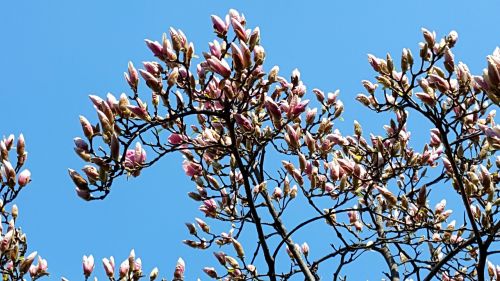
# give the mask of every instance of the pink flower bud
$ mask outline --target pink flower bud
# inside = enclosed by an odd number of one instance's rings
[[[162,87],[162,81],[146,70],[140,69],[139,72],[145,81],[147,86],[154,91],[159,92],[161,91]]]
[[[129,263],[128,259],[125,259],[120,265],[119,269],[119,273],[120,279],[126,277],[129,271]]]
[[[444,166],[446,171],[451,174],[453,173],[453,171],[451,163],[447,158],[443,157],[442,159],[443,163]]]
[[[11,133],[8,137],[3,139],[3,144],[4,142],[5,148],[6,150],[10,150],[12,147],[14,139],[14,135],[12,134]]]
[[[29,273],[31,278],[33,279],[38,273],[38,266],[36,265],[31,265],[29,269]]]
[[[281,188],[277,187],[276,187],[273,192],[272,197],[274,199],[278,201],[283,198],[283,192]]]
[[[271,118],[273,123],[277,128],[281,127],[281,111],[277,104],[269,97],[266,96],[265,102],[264,105],[266,108]]]
[[[444,199],[442,200],[437,204],[436,203],[435,209],[435,213],[437,214],[441,214],[444,210],[444,209],[446,206],[446,200]]]
[[[172,86],[176,85],[177,81],[179,77],[179,68],[175,67],[170,73],[168,76],[167,83],[169,87],[174,87]]]
[[[381,59],[378,58],[371,54],[368,54],[368,61],[372,67],[376,72],[380,72],[382,69],[382,64]]]
[[[428,30],[424,28],[422,28],[422,32],[425,40],[431,49],[433,47],[436,42],[435,40],[436,36],[435,32],[431,32]]]
[[[146,160],[146,153],[139,142],[137,142],[135,148],[136,149],[131,149],[127,150],[125,158],[124,165],[126,168],[133,169],[140,169],[145,162]]]
[[[235,18],[231,18],[230,20],[234,31],[237,36],[241,41],[246,42],[248,41],[248,37],[246,33],[245,29],[240,22],[240,21]]]
[[[231,74],[231,69],[228,64],[223,57],[220,61],[217,57],[214,56],[210,56],[212,57],[206,60],[209,65],[211,70],[225,78],[228,78]]]
[[[259,27],[255,27],[253,31],[252,31],[250,35],[249,44],[250,48],[252,48],[259,44],[260,44],[260,29]]]
[[[93,135],[93,128],[89,121],[83,116],[80,116],[80,121],[84,135],[89,139],[91,139]]]
[[[85,277],[87,278],[91,275],[93,270],[94,270],[94,259],[92,255],[88,256],[88,258],[85,254],[83,257],[83,264],[82,262],[83,268],[83,272]]]
[[[300,114],[304,112],[306,107],[309,102],[309,100],[300,101],[300,99],[298,99],[296,103],[290,106],[290,112],[292,116],[297,116]]]
[[[418,98],[426,105],[432,107],[434,107],[436,104],[436,99],[430,95],[426,93],[420,92],[418,92],[414,95]]]
[[[142,271],[142,262],[141,258],[137,258],[134,263],[134,267],[133,271],[137,273],[143,272]]]
[[[208,224],[204,221],[198,218],[195,218],[196,221],[198,225],[204,232],[209,233],[210,233],[210,228]]]
[[[129,62],[128,65],[128,73],[124,73],[124,76],[127,82],[133,91],[136,92],[137,90],[138,85],[139,81],[138,73],[134,66],[132,62]]]
[[[231,43],[232,55],[233,62],[236,69],[239,70],[246,68],[245,61],[243,57],[243,53],[239,47],[234,43]]]
[[[184,278],[185,267],[185,263],[183,259],[181,258],[179,258],[176,265],[174,273],[174,278],[176,279],[183,280]]]
[[[191,177],[198,176],[202,174],[202,166],[199,164],[191,161],[185,160],[183,162],[183,169],[187,176]]]
[[[132,248],[129,254],[128,259],[129,265],[132,265],[132,267],[135,262],[136,255],[135,254],[135,250],[133,249]],[[132,271],[135,268],[131,268]]]
[[[306,123],[309,124],[309,125],[313,123],[317,113],[317,108],[315,108],[307,110],[306,117]]]
[[[112,257],[109,258],[111,259],[103,258],[102,261],[103,265],[106,275],[111,278],[112,277],[114,276],[114,258]]]
[[[223,266],[225,266],[226,262],[226,254],[223,252],[215,252],[213,253],[215,257],[216,257],[219,263]]]
[[[458,39],[458,33],[454,30],[452,30],[448,35],[446,38],[446,40],[450,48],[454,47]]]
[[[151,272],[149,278],[150,276],[150,280],[153,281],[158,277],[159,273],[159,270],[156,266]]]
[[[88,201],[92,198],[92,196],[89,189],[84,189],[76,187],[75,190],[78,196],[83,199],[83,200]]]
[[[253,48],[254,55],[254,61],[256,65],[262,65],[265,59],[265,51],[263,47],[259,45],[258,45]]]
[[[153,53],[156,57],[161,58],[162,58],[162,51],[163,47],[162,46],[159,42],[155,41],[152,41],[148,39],[145,39],[146,44],[148,47]]]
[[[40,256],[38,256],[38,273],[44,273],[46,272],[48,268],[48,264],[46,259],[44,259]]]
[[[95,106],[95,107],[100,108],[102,103],[105,101],[100,97],[96,95],[89,95],[89,97],[92,102]]]
[[[21,273],[23,275],[28,272],[37,254],[36,250],[35,252],[33,252],[29,255],[21,262],[19,266],[19,270]]]
[[[234,116],[236,123],[242,127],[245,131],[249,132],[253,130],[253,126],[251,121],[248,118],[241,114],[234,114]]]
[[[143,62],[143,67],[144,65],[145,70],[151,74],[156,77],[160,75],[160,71],[161,67],[157,62]]]
[[[24,155],[25,151],[25,139],[23,134],[20,134],[18,138],[16,148],[18,156],[19,155]]]
[[[175,30],[174,28],[170,27],[169,31],[171,39],[172,39],[173,47],[174,50],[177,51],[177,52],[186,50],[187,45],[187,41],[186,37],[182,31],[180,30]]]
[[[21,188],[22,187],[28,184],[31,180],[31,172],[27,169],[25,169],[19,174],[18,179],[18,184]]]
[[[211,17],[214,29],[217,34],[223,36],[227,33],[228,29],[228,24],[221,19],[221,18],[216,15],[212,15]]]
[[[216,217],[217,215],[217,204],[215,200],[214,199],[211,199],[203,201],[203,205],[199,207],[200,211],[202,211],[208,217]]]
[[[185,136],[180,134],[174,133],[168,137],[168,141],[170,144],[177,145],[182,144],[185,140]]]
[[[317,99],[319,102],[323,102],[325,98],[325,96],[324,92],[318,89],[313,89],[313,93],[315,94]]]
[[[309,253],[309,247],[307,243],[305,241],[301,246],[301,250],[304,255],[305,256],[307,257]]]
[[[450,87],[450,86],[447,80],[436,74],[429,74],[429,76],[427,79],[427,80],[431,86],[436,87],[440,92],[444,93],[449,91]]]
[[[216,271],[215,268],[211,267],[205,267],[203,270],[208,276],[215,279],[218,276]]]

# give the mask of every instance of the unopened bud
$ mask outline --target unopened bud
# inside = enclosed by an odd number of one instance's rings
[[[159,274],[159,270],[156,266],[151,272],[149,276],[150,280],[151,281],[155,280],[158,276]]]

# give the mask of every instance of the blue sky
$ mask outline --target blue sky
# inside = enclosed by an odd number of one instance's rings
[[[169,278],[178,256],[183,256],[188,264],[188,281],[198,277],[206,279],[201,270],[204,259],[212,258],[208,251],[203,256],[179,243],[188,236],[183,223],[199,215],[197,204],[187,199],[186,194],[193,186],[183,174],[180,155],[171,155],[136,179],[117,182],[110,197],[102,202],[85,203],[75,196],[73,186],[67,175],[67,167],[80,168],[83,164],[73,152],[73,137],[81,135],[78,114],[97,120],[87,94],[106,95],[107,91],[117,95],[129,89],[122,75],[131,59],[136,65],[153,58],[143,41],[146,37],[158,41],[171,25],[182,30],[196,46],[197,53],[207,49],[207,43],[214,39],[210,19],[211,14],[225,15],[230,7],[245,13],[250,27],[259,25],[262,35],[262,43],[267,52],[266,69],[278,64],[283,75],[298,67],[309,90],[316,87],[327,91],[341,89],[341,98],[346,105],[345,126],[350,129],[353,119],[360,120],[366,131],[380,131],[382,122],[373,113],[364,111],[353,99],[362,89],[360,80],[373,78],[374,74],[367,63],[366,54],[371,53],[382,57],[387,51],[399,57],[402,48],[408,47],[415,51],[421,38],[420,27],[426,27],[442,36],[454,28],[459,34],[459,42],[455,50],[456,60],[464,61],[476,75],[487,65],[485,58],[500,42],[498,23],[499,1],[493,1],[330,1],[101,1],[97,0],[77,1],[3,1],[0,5],[0,32],[2,39],[0,46],[0,134],[25,133],[29,155],[27,167],[31,169],[33,182],[19,197],[20,216],[19,223],[28,235],[30,247],[48,259],[52,281],[63,275],[71,280],[81,280],[81,255],[92,253],[98,260],[98,272],[102,272],[99,259],[112,255],[121,263],[132,247],[142,259],[146,273],[155,265]],[[378,280],[382,277],[350,268],[353,280]],[[420,135],[427,140],[428,132]]]

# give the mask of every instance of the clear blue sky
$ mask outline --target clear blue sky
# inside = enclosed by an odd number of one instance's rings
[[[479,74],[486,64],[485,58],[500,42],[499,21],[500,1],[350,1],[149,1],[96,1],[1,1],[0,6],[0,102],[0,134],[25,133],[29,155],[27,167],[31,168],[33,182],[17,201],[20,208],[19,224],[28,235],[30,249],[36,249],[48,262],[52,281],[64,276],[72,280],[81,280],[81,259],[83,254],[95,254],[98,272],[102,273],[100,259],[112,255],[121,263],[132,247],[142,259],[146,274],[155,265],[169,278],[178,256],[183,256],[188,264],[187,280],[207,279],[201,271],[202,265],[215,265],[210,252],[195,252],[179,242],[188,237],[183,223],[199,215],[197,204],[187,199],[186,193],[193,187],[183,173],[179,155],[170,156],[153,168],[146,170],[139,179],[117,182],[110,196],[103,202],[86,203],[76,197],[73,186],[67,175],[67,167],[79,169],[83,164],[73,152],[73,137],[81,135],[78,117],[81,113],[96,121],[88,94],[106,95],[108,91],[117,95],[129,89],[122,76],[130,59],[136,64],[153,58],[143,41],[146,37],[158,41],[169,26],[180,27],[195,45],[198,53],[207,48],[207,42],[213,39],[210,14],[225,15],[230,7],[245,13],[250,26],[259,26],[262,34],[262,43],[267,52],[266,69],[280,64],[282,75],[298,67],[309,90],[316,87],[326,90],[341,89],[341,99],[346,103],[346,127],[350,128],[354,119],[361,120],[367,133],[371,125],[379,132],[381,122],[373,113],[365,112],[354,100],[355,95],[363,90],[360,81],[374,76],[366,58],[367,52],[383,57],[387,51],[399,56],[403,46],[415,49],[421,38],[420,27],[426,27],[442,36],[454,28],[459,34],[459,43],[455,51],[456,59],[466,62],[474,73]],[[352,280],[379,280],[382,276],[373,272],[350,268]],[[427,131],[422,137],[428,139]]]

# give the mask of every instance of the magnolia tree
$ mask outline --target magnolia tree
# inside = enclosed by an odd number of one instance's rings
[[[130,61],[125,77],[132,91],[119,97],[108,94],[106,98],[89,96],[97,112],[98,123],[92,123],[82,116],[80,120],[84,137],[75,139],[75,152],[87,163],[80,172],[69,170],[78,195],[85,200],[99,200],[108,197],[116,177],[139,177],[141,172],[170,153],[179,152],[184,156],[182,167],[195,186],[188,196],[199,203],[200,217],[186,224],[189,238],[183,241],[189,247],[212,252],[215,258],[202,269],[209,278],[221,280],[294,280],[347,279],[346,266],[359,264],[359,257],[377,255],[387,266],[371,273],[375,278],[383,276],[390,280],[498,280],[500,268],[488,260],[499,252],[500,229],[499,204],[500,130],[494,119],[500,100],[500,48],[487,58],[487,67],[481,76],[473,76],[463,62],[456,63],[452,50],[459,36],[453,31],[440,40],[435,33],[424,29],[417,57],[404,48],[399,65],[389,55],[384,59],[369,55],[368,59],[376,74],[375,82],[362,81],[367,93],[356,96],[362,105],[377,113],[388,112],[384,116],[393,116],[384,127],[385,133],[381,135],[363,133],[361,124],[354,121],[353,133],[343,133],[333,125],[341,117],[344,107],[336,92],[327,93],[315,88],[311,99],[296,69],[288,80],[280,75],[277,65],[267,71],[264,62],[266,54],[260,43],[260,28],[248,29],[245,17],[233,9],[223,18],[212,16],[213,28],[217,38],[209,44],[209,50],[196,57],[194,48],[182,31],[171,28],[161,41],[145,40],[157,61],[143,62],[143,69],[137,70]],[[27,271],[34,279],[47,274],[47,262],[41,258],[34,264],[36,253],[26,257],[26,238],[14,224],[18,209],[13,205],[11,213],[3,209],[3,223],[9,226],[0,246],[2,270],[6,279],[20,280]],[[16,176],[25,160],[23,137],[17,143],[18,163],[14,169],[8,159],[8,152],[13,145],[13,137],[2,140],[2,206],[10,203],[29,180],[29,172],[21,172],[16,183]],[[141,260],[133,252],[117,267],[113,257],[101,259],[108,280],[137,280],[144,276]],[[414,148],[407,122],[410,115],[433,128],[417,134],[428,140],[422,147]],[[326,234],[313,239],[324,241],[322,249],[310,249],[307,242],[294,239],[313,225],[316,232]],[[93,278],[94,256],[83,256],[84,279]],[[171,280],[184,280],[185,263],[179,258]],[[458,198],[453,210],[446,207],[449,198]],[[155,267],[148,277],[153,281],[159,274]]]

